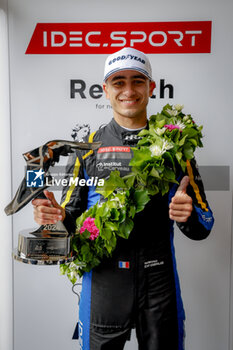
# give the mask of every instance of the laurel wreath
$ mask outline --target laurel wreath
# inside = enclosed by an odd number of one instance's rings
[[[177,183],[177,163],[185,173],[187,159],[190,160],[194,157],[194,152],[197,147],[203,147],[202,140],[202,126],[198,126],[194,121],[191,116],[183,113],[183,105],[177,105],[174,106],[167,104],[160,113],[153,115],[149,118],[149,128],[142,130],[139,134],[140,138],[137,147],[133,148],[134,155],[130,162],[131,172],[122,178],[118,170],[112,171],[108,180],[105,180],[104,186],[97,188],[97,192],[101,194],[104,201],[97,203],[92,207],[83,213],[76,221],[77,228],[75,233],[72,237],[72,251],[75,257],[74,261],[60,266],[61,274],[66,274],[72,283],[76,282],[77,278],[99,265],[104,257],[110,257],[116,247],[118,238],[128,239],[130,234],[133,230],[134,224],[133,220],[136,214],[144,209],[146,204],[150,201],[151,197],[159,193],[163,195],[168,192],[171,183]]]

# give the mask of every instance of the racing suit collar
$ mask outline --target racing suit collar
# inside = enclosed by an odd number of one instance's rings
[[[120,140],[122,140],[124,145],[126,145],[135,146],[140,138],[141,137],[137,136],[140,131],[140,129],[138,130],[133,130],[131,131],[124,128],[117,123],[113,117],[111,121],[108,125],[109,131],[111,133]],[[148,121],[147,124],[146,128],[148,128]]]

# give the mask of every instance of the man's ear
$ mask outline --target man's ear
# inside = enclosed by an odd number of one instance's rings
[[[153,91],[156,87],[156,83],[154,81],[150,81],[150,85],[149,94],[150,98],[153,94]]]
[[[106,98],[109,99],[108,88],[106,83],[103,83],[103,90],[105,93]]]

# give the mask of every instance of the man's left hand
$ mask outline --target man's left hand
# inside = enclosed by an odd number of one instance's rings
[[[174,197],[173,197],[169,206],[169,215],[170,219],[179,222],[186,222],[191,215],[193,208],[192,202],[192,198],[186,193],[187,187],[189,183],[189,178],[188,176],[184,176],[180,183],[180,184],[176,192]]]

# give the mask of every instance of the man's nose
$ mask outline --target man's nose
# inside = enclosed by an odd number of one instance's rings
[[[133,96],[135,93],[134,85],[130,82],[125,85],[124,94],[128,97]]]

